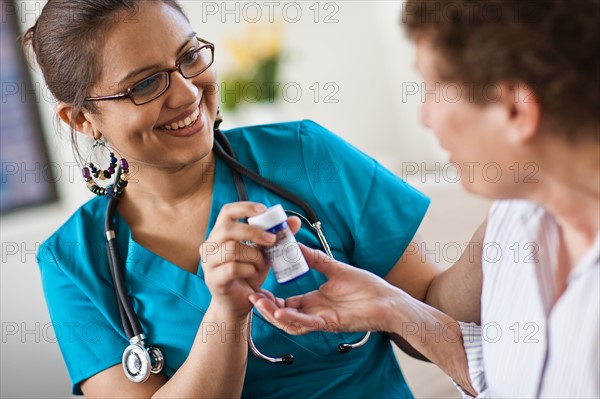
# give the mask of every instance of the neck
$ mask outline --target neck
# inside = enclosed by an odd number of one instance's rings
[[[144,164],[134,166],[130,172],[130,181],[124,192],[120,207],[129,207],[134,204],[137,209],[163,210],[168,212],[185,209],[186,204],[198,204],[198,200],[211,198],[214,176],[215,159],[212,150],[208,155],[195,163],[173,168],[163,168]]]
[[[530,191],[525,197],[542,205],[556,218],[572,261],[580,258],[593,243],[600,228],[600,143],[590,143],[575,145],[567,145],[557,140],[548,140],[548,142],[540,146],[535,156],[539,169],[539,175],[535,190]]]

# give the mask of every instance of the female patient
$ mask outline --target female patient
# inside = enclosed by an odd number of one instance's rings
[[[429,90],[463,90],[460,99],[433,101],[429,97],[422,107],[422,119],[458,165],[490,165],[500,167],[500,173],[461,180],[469,191],[498,200],[458,263],[431,282],[426,301],[460,321],[482,321],[483,339],[472,326],[463,326],[465,349],[457,325],[450,317],[412,299],[402,291],[365,272],[334,262],[306,249],[316,268],[328,275],[329,281],[317,291],[282,302],[265,293],[252,295],[261,312],[275,322],[294,322],[293,333],[325,328],[341,331],[380,330],[398,332],[473,394],[461,363],[466,348],[473,384],[482,397],[600,397],[600,232],[600,4],[596,1],[461,1],[410,0],[406,4],[404,18],[408,33],[416,42],[417,65]],[[465,168],[462,177],[471,176]]]
[[[105,249],[104,220],[108,198],[102,195],[86,203],[41,247],[37,257],[52,322],[73,332],[59,335],[59,343],[76,393],[104,397],[389,397],[411,397],[391,349],[388,335],[374,334],[365,345],[343,355],[338,352],[338,344],[359,342],[364,334],[314,334],[298,338],[284,334],[256,315],[252,334],[257,348],[270,357],[289,353],[295,356],[293,365],[273,364],[249,355],[245,328],[252,306],[247,297],[262,285],[283,298],[317,289],[326,279],[315,271],[286,286],[277,284],[257,249],[240,244],[246,240],[269,246],[275,237],[238,220],[261,213],[268,206],[281,203],[285,209],[301,212],[298,206],[248,180],[243,180],[250,202],[239,202],[230,168],[212,151],[217,113],[216,73],[213,64],[214,48],[203,32],[195,33],[176,1],[94,0],[64,1],[48,0],[36,24],[26,34],[49,87],[58,100],[57,114],[71,129],[73,134],[93,139],[96,161],[84,165],[84,183],[98,195],[107,192],[101,179],[116,178],[114,167],[129,165],[129,175],[121,175],[118,188],[129,182],[120,198],[114,222],[127,291],[149,345],[161,349],[165,359],[164,369],[139,385],[131,382],[124,375],[120,359],[130,337],[123,329]],[[275,165],[294,164],[302,175],[291,180],[277,169],[268,177],[307,202],[320,217],[335,258],[360,265],[422,300],[436,269],[420,263],[418,253],[408,262],[398,261],[413,237],[429,204],[427,199],[372,160],[312,121],[234,129],[226,134],[240,162],[265,175]],[[289,221],[301,242],[318,249],[320,243],[310,228],[293,217]]]

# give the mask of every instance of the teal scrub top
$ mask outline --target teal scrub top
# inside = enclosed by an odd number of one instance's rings
[[[239,128],[225,132],[240,162],[261,175],[297,194],[311,205],[323,223],[323,229],[336,259],[368,270],[382,277],[386,275],[399,259],[416,232],[429,204],[425,196],[391,173],[374,160],[316,123],[309,120]],[[54,329],[73,384],[73,393],[81,395],[80,382],[120,362],[128,340],[123,331],[107,259],[103,229],[107,198],[96,197],[85,204],[41,246],[37,255],[46,299]],[[366,345],[341,355],[336,348],[341,343],[355,343],[363,337],[364,333],[346,333],[340,334],[317,332],[302,336],[291,336],[269,324],[256,310],[252,336],[259,350],[270,356],[294,354],[294,365],[272,364],[249,355],[242,397],[272,398],[341,397],[407,398],[412,396],[397,363],[388,336],[375,332]],[[172,376],[186,359],[211,298],[200,266],[196,274],[189,273],[136,243],[127,224],[117,211],[115,227],[128,292],[147,338],[147,344],[159,347],[165,356],[164,374]],[[217,157],[208,235],[222,206],[238,200],[230,169]],[[286,285],[278,285],[271,271],[264,284],[265,288],[284,298],[318,289],[327,279],[312,269],[308,274]],[[281,204],[287,210],[301,211],[297,206],[244,178],[250,200],[270,205]],[[308,226],[304,225],[297,235],[297,240],[313,248],[321,248],[318,239]],[[229,334],[225,329],[217,328],[224,338]],[[216,333],[211,325],[205,333]]]

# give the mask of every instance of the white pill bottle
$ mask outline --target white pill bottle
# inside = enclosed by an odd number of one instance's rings
[[[269,208],[263,214],[248,218],[248,224],[262,228],[268,232],[276,235],[276,240],[274,245],[269,247],[261,247],[261,249],[266,261],[272,268],[278,283],[283,284],[289,283],[307,273],[309,268],[293,234],[287,223],[287,216],[282,206],[278,204]]]

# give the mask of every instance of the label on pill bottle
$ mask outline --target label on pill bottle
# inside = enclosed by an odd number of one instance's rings
[[[273,246],[265,247],[261,247],[262,252],[266,260],[273,270],[277,281],[281,284],[288,283],[300,277],[308,272],[309,268],[298,245],[294,235],[287,224],[287,216],[281,205],[276,205],[266,210],[263,214],[248,218],[248,224],[260,227],[269,232],[276,235],[276,241]]]

